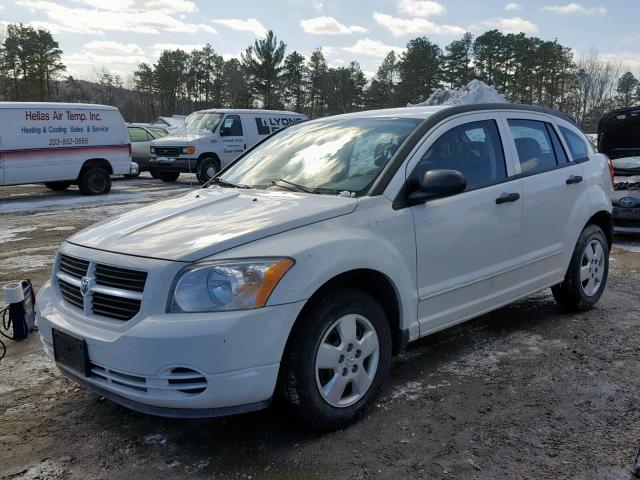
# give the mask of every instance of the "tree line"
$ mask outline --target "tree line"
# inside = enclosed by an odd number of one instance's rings
[[[439,87],[459,88],[476,78],[492,85],[511,102],[540,105],[561,110],[573,115],[584,129],[594,131],[599,118],[608,111],[618,107],[632,105],[640,101],[640,83],[632,72],[623,72],[621,66],[601,60],[595,52],[577,60],[569,47],[536,37],[490,30],[476,37],[469,33],[441,48],[427,37],[411,39],[402,53],[390,51],[382,61],[373,78],[368,80],[357,61],[341,66],[330,66],[320,46],[307,58],[295,50],[288,52],[287,47],[272,31],[246,48],[239,58],[224,59],[210,44],[189,53],[180,49],[163,51],[156,62],[139,64],[130,79],[123,79],[103,68],[96,69],[93,82],[84,82],[65,75],[61,49],[49,31],[23,25],[9,24],[0,40],[0,98],[7,100],[47,100],[101,102],[118,106],[129,121],[144,121],[160,115],[185,114],[198,109],[215,107],[289,109],[307,114],[311,118],[368,109],[401,106],[426,100]]]

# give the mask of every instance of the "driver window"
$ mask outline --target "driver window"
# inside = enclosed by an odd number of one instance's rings
[[[243,136],[243,131],[241,121],[239,115],[229,115],[225,117],[225,118],[220,129],[220,136]]]
[[[498,128],[494,120],[485,120],[465,124],[454,127],[440,136],[430,147],[420,161],[412,177],[417,180],[421,178],[426,171],[440,169],[450,169],[459,171],[465,176],[467,183],[466,190],[470,190],[499,181],[507,177],[504,154]]]

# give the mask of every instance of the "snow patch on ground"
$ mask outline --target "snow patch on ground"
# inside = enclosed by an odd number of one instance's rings
[[[438,88],[433,93],[426,101],[418,104],[409,104],[406,106],[412,106],[463,105],[489,103],[507,103],[506,98],[493,87],[479,80],[475,79],[465,86],[459,89],[448,89]]]
[[[69,226],[58,226],[60,227],[55,227],[46,229],[46,231],[66,231],[75,230],[76,228],[77,227]]]
[[[102,205],[131,204],[132,203],[149,202],[154,199],[147,193],[122,192],[96,196],[69,196],[65,197],[55,196],[26,200],[19,200],[8,202],[0,206],[0,214],[11,214],[33,212],[37,211],[60,210],[73,208],[77,209]]]
[[[160,434],[150,434],[143,437],[143,443],[146,445],[164,445],[167,443],[167,439],[164,435]]]
[[[0,264],[0,273],[4,274],[13,271],[27,272],[41,269],[41,268],[46,267],[52,264],[54,259],[54,253],[49,255],[26,255],[9,257],[2,260]]]
[[[615,244],[614,242],[614,247],[615,247],[628,251],[636,253],[640,253],[640,242],[621,242],[616,240]]]
[[[37,227],[12,227],[7,228],[3,228],[0,232],[0,244],[5,243],[18,241],[27,239],[27,237],[17,237],[17,234],[21,233],[25,233],[37,230]]]

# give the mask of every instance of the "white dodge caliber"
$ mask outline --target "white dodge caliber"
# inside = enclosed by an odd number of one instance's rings
[[[611,238],[612,182],[607,158],[595,152],[571,118],[557,112],[529,106],[490,104],[473,106],[408,108],[355,113],[297,124],[276,133],[251,148],[201,189],[115,217],[75,234],[60,247],[51,280],[38,293],[37,310],[43,347],[66,376],[118,403],[140,412],[173,417],[200,417],[232,414],[265,408],[279,394],[308,425],[323,430],[342,428],[360,418],[379,392],[389,371],[392,355],[416,339],[464,321],[549,287],[562,309],[585,310],[596,304],[606,286]]]

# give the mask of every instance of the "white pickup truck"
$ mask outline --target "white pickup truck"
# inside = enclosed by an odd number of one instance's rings
[[[0,185],[14,185],[30,183],[43,183],[52,190],[59,191],[65,190],[73,183],[77,183],[83,195],[107,194],[111,187],[111,175],[136,173],[137,166],[131,162],[129,137],[125,123],[118,109],[110,106],[85,104],[24,102],[0,102]]]

